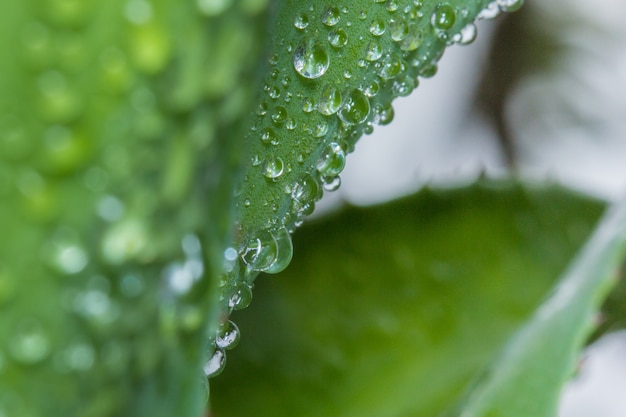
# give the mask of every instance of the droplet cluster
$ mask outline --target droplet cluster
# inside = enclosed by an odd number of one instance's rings
[[[472,4],[459,1],[426,2],[420,1],[373,0],[361,9],[311,3],[291,4],[280,12],[279,21],[283,23],[273,38],[272,52],[268,59],[269,69],[253,122],[247,136],[251,149],[247,168],[237,194],[239,221],[232,250],[238,257],[229,262],[221,281],[225,292],[222,303],[228,311],[247,305],[251,299],[254,279],[260,272],[275,273],[285,268],[292,257],[291,234],[314,209],[323,192],[336,190],[341,184],[340,176],[348,156],[361,136],[372,132],[375,125],[387,125],[394,118],[392,99],[408,95],[419,85],[419,78],[428,78],[436,73],[438,61],[447,45],[471,43],[476,36],[475,19],[489,17],[483,9],[512,10],[521,5],[521,0],[478,1]],[[218,346],[212,363],[223,363],[226,354]]]

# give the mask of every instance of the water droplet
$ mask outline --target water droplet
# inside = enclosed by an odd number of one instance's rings
[[[375,107],[375,112],[373,120],[376,123],[380,125],[386,125],[390,123],[393,119],[394,115],[394,111],[390,102],[387,106],[380,105]]]
[[[403,65],[399,57],[392,55],[388,55],[384,60],[381,69],[379,70],[379,74],[382,78],[387,79],[392,79],[404,70]]]
[[[424,78],[430,78],[434,76],[437,72],[438,71],[438,67],[437,65],[433,63],[424,67],[420,72],[419,75]]]
[[[453,27],[456,20],[456,14],[453,7],[447,4],[442,4],[437,7],[433,13],[431,17],[431,24],[435,29],[443,31],[447,30]]]
[[[310,174],[306,173],[296,182],[292,190],[292,198],[297,201],[302,205],[309,203],[309,202],[317,200],[321,197],[320,192],[320,188],[318,183],[316,179]]]
[[[331,31],[328,36],[328,40],[331,45],[336,48],[340,48],[346,45],[348,41],[348,37],[346,33],[343,29],[339,28],[338,29]]]
[[[341,184],[341,179],[338,175],[334,177],[324,177],[323,180],[323,187],[325,190],[330,192],[335,191],[340,188]]]
[[[460,32],[452,38],[453,41],[461,45],[467,45],[472,43],[476,39],[477,35],[477,29],[475,24],[470,22],[462,28]]]
[[[416,82],[411,76],[406,76],[401,79],[394,80],[392,84],[392,93],[396,96],[404,97],[408,96],[411,92],[416,86]]]
[[[300,13],[295,17],[294,22],[294,26],[298,29],[305,29],[309,24],[309,20],[308,16],[304,13]]]
[[[391,37],[394,41],[401,41],[407,36],[409,29],[408,24],[403,20],[395,20],[391,19],[389,23],[389,30]]]
[[[273,86],[268,88],[268,96],[269,94],[270,98],[275,99],[279,98],[281,94],[281,92],[279,88],[275,86]]]
[[[491,19],[495,18],[499,15],[501,11],[497,1],[492,1],[491,3],[478,14],[476,19],[478,20],[487,19]]]
[[[261,130],[260,135],[261,142],[264,144],[269,145],[269,144],[276,145],[279,143],[279,139],[273,129],[268,127]]]
[[[283,174],[284,170],[284,165],[283,160],[279,157],[268,157],[263,164],[263,168],[262,166],[264,176],[270,179],[275,179],[279,177]]]
[[[397,1],[393,0],[387,0],[386,7],[386,8],[389,12],[393,12],[397,10],[399,6],[398,5]]]
[[[379,60],[382,55],[382,51],[383,53],[382,47],[376,42],[370,42],[366,48],[366,52],[365,59],[369,61],[374,61]]]
[[[290,130],[294,130],[297,126],[297,123],[295,119],[289,117],[289,118],[286,119],[285,126],[286,129],[292,131]]]
[[[336,25],[339,21],[341,16],[340,17],[340,12],[338,8],[334,7],[327,7],[322,14],[321,19],[323,24],[327,26],[332,26]]]
[[[423,41],[423,35],[419,27],[415,24],[410,24],[408,32],[406,36],[400,43],[400,48],[405,51],[411,51],[415,50],[420,47]]]
[[[524,2],[524,0],[496,0],[497,4],[501,11],[506,12],[514,12],[518,10],[523,6]]]
[[[276,260],[278,250],[276,241],[271,233],[267,230],[262,230],[257,233],[248,240],[244,247],[240,252],[243,261],[251,270],[258,271],[263,271],[270,267]]]
[[[239,283],[235,288],[233,293],[229,299],[228,304],[229,307],[235,310],[239,310],[247,308],[250,304],[252,300],[252,291],[249,285],[245,283]]]
[[[291,261],[293,254],[293,246],[289,231],[284,227],[282,227],[277,230],[271,232],[276,243],[277,251],[276,259],[274,261],[264,272],[274,274],[283,271]]]
[[[226,353],[220,349],[216,349],[212,356],[207,362],[204,367],[204,373],[209,379],[218,375],[224,370],[226,363]]]
[[[293,58],[293,64],[296,71],[302,76],[306,78],[313,79],[319,78],[325,74],[329,66],[330,62],[329,56],[325,48],[311,41],[301,45],[295,50]]]
[[[276,107],[274,112],[271,117],[274,124],[276,125],[280,125],[284,122],[287,117],[287,110],[283,107],[279,106],[277,107]]]
[[[347,124],[358,124],[364,122],[370,114],[370,104],[368,98],[359,90],[353,90],[338,113],[339,116],[342,121]]]
[[[304,98],[302,102],[302,109],[305,113],[309,113],[315,110],[316,106],[314,101],[310,98]]]
[[[380,36],[384,34],[386,29],[386,26],[384,20],[380,19],[376,19],[371,22],[369,29],[370,33],[375,36]]]
[[[341,92],[338,89],[331,85],[326,85],[322,90],[319,102],[318,109],[319,112],[325,115],[331,115],[337,112],[341,106],[342,98]]]
[[[9,352],[13,359],[21,363],[28,365],[37,363],[47,358],[50,352],[50,344],[42,326],[36,320],[23,320],[17,326],[9,343]]]
[[[325,177],[332,177],[337,175],[344,169],[346,156],[344,151],[339,144],[334,142],[329,144],[321,155],[316,167],[320,174]]]
[[[380,89],[380,87],[379,83],[375,80],[372,80],[362,88],[365,95],[369,97],[373,97],[377,95]]]
[[[238,343],[240,339],[240,333],[238,328],[234,322],[228,320],[220,326],[215,340],[215,344],[219,349],[228,350],[233,349]]]

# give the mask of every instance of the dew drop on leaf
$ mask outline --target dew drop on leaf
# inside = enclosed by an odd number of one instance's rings
[[[226,363],[226,353],[221,349],[216,349],[212,356],[207,362],[204,367],[204,373],[209,379],[218,375],[224,370]]]
[[[328,69],[330,62],[329,56],[325,48],[318,44],[312,41],[311,41],[297,47],[293,56],[293,64],[296,71],[302,76],[309,79],[315,79],[324,75]]]
[[[380,19],[376,19],[371,22],[369,29],[370,33],[375,36],[380,36],[384,34],[386,29],[386,26],[384,20]]]
[[[431,17],[431,24],[435,29],[444,31],[450,29],[454,24],[456,20],[456,14],[453,7],[447,4],[442,4],[437,7]]]
[[[342,98],[341,92],[335,87],[331,85],[325,85],[321,91],[318,109],[319,112],[325,115],[331,115],[337,112],[341,106]]]
[[[240,333],[238,328],[234,322],[228,320],[220,326],[215,340],[215,344],[219,349],[228,350],[233,349],[238,343],[240,339]]]
[[[304,13],[300,13],[295,17],[294,22],[294,26],[298,29],[305,29],[309,24],[309,20],[308,16]]]
[[[341,173],[345,166],[345,162],[346,156],[344,151],[339,144],[333,142],[328,145],[321,155],[317,165],[317,169],[320,174],[325,177],[333,177]]]
[[[263,230],[258,232],[248,240],[241,253],[241,257],[245,264],[253,271],[263,271],[270,267],[276,260],[278,250],[276,241],[271,233],[267,230]]]
[[[343,29],[339,28],[330,32],[328,36],[328,40],[331,45],[336,48],[340,48],[346,45],[348,41],[348,37],[346,33]]]
[[[524,2],[524,0],[496,0],[497,4],[501,11],[508,12],[514,12],[518,10],[523,6]]]
[[[339,22],[340,18],[340,13],[339,9],[333,6],[326,8],[322,14],[322,23],[327,26],[334,26]]]
[[[366,52],[365,59],[368,61],[376,61],[381,58],[382,54],[382,48],[380,44],[374,41],[375,42],[370,42],[366,48]]]
[[[320,189],[319,185],[317,181],[311,174],[305,173],[295,184],[292,190],[292,198],[297,201],[303,205],[313,201],[319,198]]]
[[[279,177],[283,174],[284,170],[284,165],[283,160],[279,157],[268,157],[263,164],[262,168],[264,176],[270,179],[275,179]]]

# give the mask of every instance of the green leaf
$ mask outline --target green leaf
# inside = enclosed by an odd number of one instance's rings
[[[349,208],[334,217],[303,228],[294,241],[298,250],[290,267],[277,277],[260,277],[256,284],[257,300],[250,309],[232,315],[241,328],[242,342],[229,356],[229,367],[212,382],[212,409],[222,417],[257,416],[437,416],[454,404],[475,375],[491,361],[507,339],[530,315],[591,230],[602,209],[602,204],[558,188],[517,186],[505,183],[484,183],[465,189],[444,191],[426,190],[412,197],[372,208]]]
[[[515,417],[522,416],[551,417],[556,416],[560,389],[574,371],[580,350],[583,346],[588,335],[597,325],[598,308],[619,277],[620,269],[626,253],[626,201],[610,209],[592,237],[571,265],[549,299],[541,306],[518,334],[510,341],[509,345],[484,379],[480,382],[459,414],[464,417]]]
[[[0,2],[0,273],[0,416],[197,416],[203,409],[207,394],[202,368],[207,356],[207,331],[214,332],[217,325],[217,274],[221,270],[223,249],[231,238],[233,218],[232,192],[245,146],[242,135],[258,88],[257,69],[265,44],[267,0],[228,2],[161,0],[26,0]]]

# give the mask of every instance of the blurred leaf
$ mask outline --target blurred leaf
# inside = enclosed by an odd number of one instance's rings
[[[428,190],[390,204],[369,208],[349,208],[334,217],[306,227],[296,237],[295,248],[299,248],[290,267],[279,276],[258,278],[256,302],[247,310],[233,315],[242,332],[242,342],[230,355],[226,371],[212,382],[212,407],[216,417],[263,416],[436,416],[456,401],[478,370],[483,369],[515,329],[529,316],[590,231],[602,208],[602,204],[558,188],[536,188],[500,183],[486,183],[459,190],[441,191]]]
[[[578,356],[588,334],[596,325],[598,308],[610,289],[615,283],[626,252],[626,202],[611,208],[578,257],[573,262],[549,299],[544,303],[511,341],[491,370],[473,391],[459,415],[465,417],[556,417],[561,388],[574,371]]]
[[[230,240],[233,220],[232,193],[244,147],[242,131],[252,109],[258,80],[257,74],[266,36],[267,0],[249,0],[241,3],[162,0],[22,0],[0,2],[0,245],[0,415],[14,417],[67,416],[93,417],[116,416],[197,416],[203,409],[207,394],[202,367],[208,354],[206,347],[209,331],[217,326],[217,271],[221,270],[224,246]],[[225,38],[230,48],[224,51]]]

